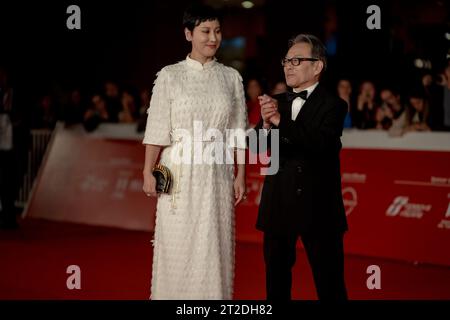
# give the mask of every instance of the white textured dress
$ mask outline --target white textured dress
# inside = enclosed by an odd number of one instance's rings
[[[246,148],[242,139],[234,139],[231,143],[225,140],[228,129],[241,129],[238,133],[243,133],[247,127],[247,114],[241,76],[237,71],[214,60],[203,65],[187,56],[186,60],[164,67],[158,74],[154,85],[143,143],[165,146],[161,154],[160,162],[169,168],[173,176],[173,186],[169,194],[163,194],[159,196],[157,205],[151,291],[151,299],[232,299],[233,294],[235,241],[234,214],[234,164],[227,164],[225,152],[231,147]],[[217,144],[221,133],[226,144]],[[222,162],[218,156],[220,150],[224,151]]]

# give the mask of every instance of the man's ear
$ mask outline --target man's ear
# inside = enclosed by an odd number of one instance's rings
[[[324,67],[324,65],[323,61],[320,60],[316,62],[314,68],[314,74],[317,75],[321,73]]]
[[[192,32],[187,28],[185,28],[184,31],[186,39],[186,40],[190,42],[191,40],[192,42]]]

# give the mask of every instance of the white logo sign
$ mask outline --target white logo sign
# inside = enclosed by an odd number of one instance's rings
[[[385,215],[393,217],[396,216],[400,216],[408,218],[414,218],[421,219],[425,213],[431,210],[432,206],[428,204],[423,204],[409,203],[409,197],[403,196],[397,196],[387,210]]]
[[[443,229],[450,229],[450,202],[449,202],[446,213],[445,214],[445,218],[440,221],[438,225],[438,228]]]

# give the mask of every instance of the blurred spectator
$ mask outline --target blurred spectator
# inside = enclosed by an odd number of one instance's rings
[[[375,114],[375,129],[382,130],[388,130],[392,125],[393,114],[391,110],[387,108],[380,106],[379,105],[376,109]]]
[[[380,91],[381,104],[376,106],[375,113],[375,129],[382,130],[388,130],[392,125],[392,119],[394,118],[393,111],[383,99],[383,98],[387,99],[390,97],[387,93],[389,92],[384,89]]]
[[[287,86],[285,82],[286,81],[278,81],[274,86],[271,92],[272,97],[274,95],[275,95],[283,93],[287,91]]]
[[[425,72],[427,73],[424,73],[421,80],[422,82],[423,87],[428,91],[428,89],[432,86],[433,82],[433,75],[429,72]]]
[[[47,94],[42,96],[35,107],[32,112],[31,125],[32,129],[48,129],[53,130],[55,126],[58,119],[57,116],[57,108],[55,105],[54,99],[51,94]]]
[[[143,89],[140,94],[141,102],[141,106],[139,112],[140,114],[145,113],[147,113],[147,110],[150,104],[151,97],[151,93],[149,89]]]
[[[347,102],[348,107],[348,111],[344,120],[344,128],[351,128],[352,126],[352,117],[350,111],[352,107],[351,95],[352,93],[352,87],[351,82],[347,79],[341,79],[340,81],[339,79],[337,86],[337,90],[338,96],[342,99]]]
[[[407,122],[406,126],[405,131],[430,131],[429,122],[429,105],[424,91],[419,89],[409,95],[409,101],[406,115]]]
[[[105,122],[116,122],[111,118],[106,106],[106,102],[104,98],[99,94],[95,94],[91,100],[92,104],[90,108],[85,112],[83,124],[86,130],[86,131],[90,132],[96,129],[100,123]]]
[[[385,89],[381,90],[380,95],[382,102],[381,108],[385,110],[390,110],[393,114],[392,118],[398,118],[398,117],[405,109],[401,101],[401,97],[398,91],[392,88],[383,88]]]
[[[444,71],[443,75],[441,77],[442,81],[441,84],[443,88],[443,96],[442,100],[443,114],[443,129],[448,131],[449,129],[450,131],[450,59],[448,59]]]
[[[0,228],[5,229],[13,229],[18,227],[15,204],[15,200],[21,185],[23,175],[25,170],[29,144],[30,140],[29,127],[26,120],[24,104],[17,100],[21,96],[12,86],[7,71],[0,66],[0,199],[1,203],[0,214]]]
[[[366,129],[375,128],[376,121],[375,120],[376,110],[378,105],[375,100],[376,92],[375,85],[370,81],[365,81],[361,83],[358,94],[356,108],[354,107],[352,110],[352,118],[354,126],[360,129]]]
[[[258,122],[260,118],[261,111],[261,107],[259,103],[258,97],[264,93],[261,81],[255,78],[251,78],[247,83],[246,88],[246,93],[248,113],[248,121],[250,127],[254,127]]]
[[[384,112],[385,116],[391,120],[391,124],[389,127],[389,134],[392,136],[398,136],[402,135],[407,125],[406,109],[402,103],[400,95],[395,89],[391,88],[386,88],[381,91],[380,95],[383,102],[381,108]]]
[[[131,93],[127,91],[122,92],[121,103],[122,107],[118,115],[118,119],[120,123],[131,123],[135,121],[135,115],[137,111],[136,102],[135,104],[135,99]]]
[[[140,98],[141,102],[141,106],[139,109],[137,132],[144,132],[147,120],[147,108],[148,110],[150,104],[151,94],[149,89],[145,89],[141,91]]]
[[[444,130],[444,118],[443,95],[443,86],[436,81],[439,77],[434,77],[431,72],[426,72],[422,77],[422,84],[425,95],[425,99],[427,100],[429,107],[429,119],[428,123],[431,130]]]
[[[108,118],[110,122],[119,122],[119,114],[122,109],[122,104],[120,92],[119,87],[116,82],[110,81],[106,81],[104,85],[104,101],[106,105],[106,109],[108,114]]]
[[[85,107],[82,100],[81,93],[79,89],[73,89],[70,93],[69,101],[64,108],[62,112],[63,114],[63,119],[67,125],[71,125],[83,122],[83,116],[85,112]]]

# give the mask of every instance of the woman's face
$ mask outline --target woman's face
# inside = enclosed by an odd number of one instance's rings
[[[192,43],[192,53],[194,57],[205,58],[211,58],[215,56],[217,50],[220,46],[222,38],[220,24],[218,20],[214,20],[212,21],[206,21],[202,22],[194,28],[192,32],[186,28],[185,31],[186,39]]]

